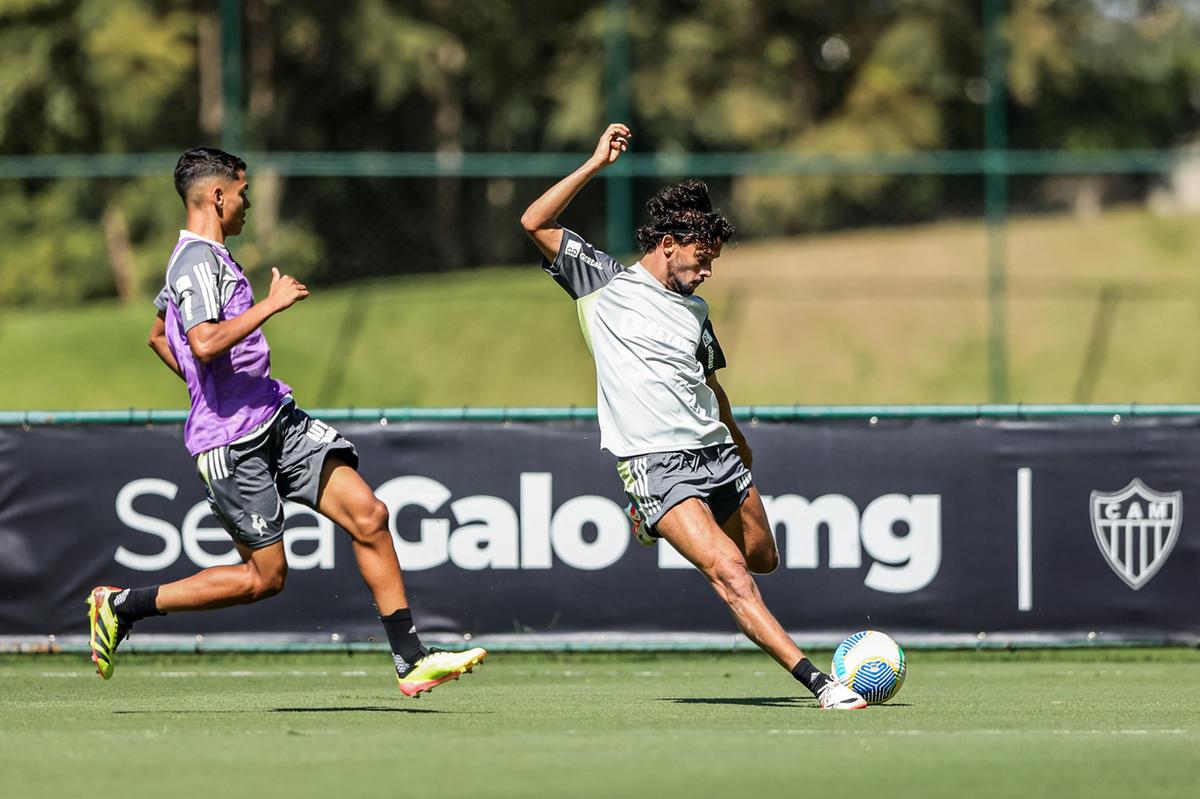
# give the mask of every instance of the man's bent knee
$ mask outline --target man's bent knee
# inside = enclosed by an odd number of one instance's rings
[[[756,574],[769,574],[775,571],[778,567],[780,560],[778,550],[774,545],[748,554],[747,559],[747,565],[750,571]]]
[[[259,599],[265,599],[277,595],[284,589],[286,580],[286,572],[280,571],[265,575],[260,575],[260,580],[257,593]]]
[[[257,602],[275,596],[283,590],[286,580],[286,570],[273,570],[269,572],[262,572],[252,567],[247,567],[245,578],[242,584],[240,593],[243,600],[248,603]]]
[[[388,525],[389,513],[387,507],[383,502],[373,498],[371,501],[363,503],[363,507],[354,511],[352,518],[356,529],[349,531],[357,542],[370,545],[390,536]]]
[[[710,579],[718,593],[726,602],[731,604],[740,602],[752,596],[754,592],[753,580],[746,563],[740,560],[728,560],[717,563],[709,575]]]

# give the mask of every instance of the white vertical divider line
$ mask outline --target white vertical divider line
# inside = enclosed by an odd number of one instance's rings
[[[1028,466],[1017,469],[1017,567],[1018,611],[1030,611],[1033,607],[1032,595],[1033,591],[1032,580],[1033,567],[1032,558],[1032,471]]]

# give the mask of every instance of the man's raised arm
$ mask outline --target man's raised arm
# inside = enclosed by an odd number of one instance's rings
[[[600,138],[593,154],[576,170],[555,184],[529,206],[521,217],[522,226],[548,260],[553,261],[557,257],[562,237],[562,229],[557,220],[558,215],[564,210],[578,192],[597,174],[610,164],[615,162],[628,147],[631,133],[628,127],[620,123],[613,123],[608,126]]]

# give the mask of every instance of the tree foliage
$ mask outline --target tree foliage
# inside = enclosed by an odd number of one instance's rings
[[[247,0],[242,4],[245,145],[249,151],[403,151],[435,153],[585,151],[607,119],[610,95],[605,50],[613,18],[605,0],[507,2]],[[641,0],[628,4],[629,102],[638,151],[716,152],[899,153],[980,148],[983,141],[984,78],[981,4],[956,0],[866,0],[847,4],[810,0]],[[176,152],[199,143],[219,144],[220,105],[215,3],[163,0],[9,0],[0,4],[0,155]],[[1163,148],[1190,142],[1200,120],[1200,16],[1190,4],[1151,0],[1010,0],[1004,7],[1010,145],[1022,149]],[[236,253],[253,270],[278,262],[316,282],[516,260],[528,257],[513,219],[548,179],[286,179],[252,167],[253,220]],[[103,296],[143,297],[155,290],[182,214],[166,173],[162,177],[43,180],[0,179],[0,304],[71,302]],[[740,176],[717,187],[745,235],[767,235],[971,212],[973,205],[954,194],[963,185],[942,177],[881,175],[850,177]],[[579,208],[599,213],[602,199],[592,192]]]

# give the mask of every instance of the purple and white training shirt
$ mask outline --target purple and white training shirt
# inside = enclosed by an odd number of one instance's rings
[[[195,358],[185,334],[201,322],[219,322],[237,317],[254,305],[253,291],[243,272],[224,245],[183,230],[168,264],[165,285],[154,303],[165,315],[167,341],[184,375],[191,400],[191,409],[184,428],[185,445],[192,456],[236,441],[270,420],[290,396],[291,388],[270,376],[270,351],[264,334],[259,328],[216,359],[204,364]]]

